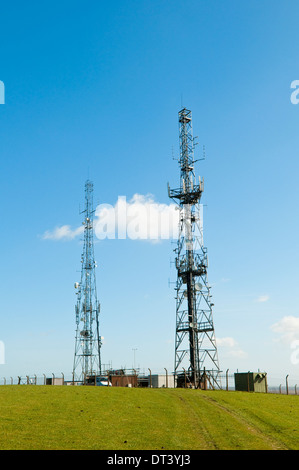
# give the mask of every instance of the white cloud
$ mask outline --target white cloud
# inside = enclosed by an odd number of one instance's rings
[[[217,341],[218,346],[226,347],[230,347],[231,348],[235,346],[236,346],[236,341],[231,337],[226,337],[224,338],[218,338]]]
[[[289,344],[294,341],[299,339],[299,317],[291,316],[285,316],[279,321],[275,323],[271,326],[271,330],[279,335],[278,337],[278,341]]]
[[[228,357],[232,357],[241,358],[247,357],[247,355],[239,346],[237,342],[234,338],[230,337],[226,337],[222,338],[217,338],[217,346],[222,349],[224,354]]]
[[[60,240],[71,240],[80,235],[83,233],[84,228],[85,227],[81,226],[75,229],[70,229],[72,228],[68,225],[62,225],[64,226],[56,227],[54,230],[45,232],[42,237],[43,239]]]
[[[258,297],[256,301],[260,303],[265,302],[266,302],[270,299],[269,295],[262,295]]]
[[[168,204],[156,202],[151,194],[146,195],[136,194],[128,201],[125,196],[119,196],[117,201],[114,205],[108,204],[101,204],[96,207],[94,221],[94,226],[95,236],[100,240],[107,239],[120,239],[143,240],[156,243],[162,240],[177,239],[179,227],[180,211],[175,203]],[[46,231],[42,237],[43,239],[62,240],[71,240],[82,234],[84,230],[83,226],[73,229],[68,225],[63,225],[52,230]],[[198,221],[202,225],[202,204],[199,207]]]

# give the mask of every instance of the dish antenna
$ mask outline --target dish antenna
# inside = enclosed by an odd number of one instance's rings
[[[196,283],[195,286],[195,290],[197,291],[201,291],[202,289],[202,285],[198,283]]]

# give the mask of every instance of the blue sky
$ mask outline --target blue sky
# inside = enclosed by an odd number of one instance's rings
[[[299,365],[291,362],[292,340],[299,338],[298,275],[299,248],[298,233],[299,107],[291,103],[291,81],[299,79],[299,34],[297,21],[299,9],[297,1],[196,1],[128,0],[111,2],[91,1],[87,5],[79,1],[29,2],[2,2],[0,21],[0,79],[5,83],[5,104],[0,106],[0,184],[1,248],[1,316],[0,339],[5,345],[5,364],[0,364],[0,376],[71,372],[74,352],[75,326],[75,294],[73,286],[79,276],[81,249],[80,239],[64,240],[43,239],[43,233],[64,225],[76,228],[82,223],[78,208],[84,204],[84,183],[88,177],[93,181],[95,202],[115,205],[119,196],[150,195],[160,204],[169,204],[167,182],[176,187],[180,174],[171,154],[178,155],[178,112],[183,105],[192,110],[194,135],[199,136],[198,157],[206,146],[206,158],[196,170],[205,179],[204,238],[209,254],[209,276],[214,302],[214,322],[221,370],[266,370],[271,377],[290,375],[290,379],[299,379]],[[173,370],[174,356],[175,306],[173,286],[169,281],[175,281],[172,246],[169,239],[158,244],[128,240],[96,240],[98,293],[102,308],[103,362],[118,367],[132,367],[135,348],[136,365],[142,370]]]

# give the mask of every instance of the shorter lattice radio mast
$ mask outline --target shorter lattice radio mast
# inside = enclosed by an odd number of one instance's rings
[[[99,321],[100,305],[97,299],[96,278],[95,268],[96,264],[94,257],[94,238],[93,217],[94,213],[93,204],[93,183],[87,179],[85,186],[85,200],[84,219],[83,223],[84,229],[84,238],[83,249],[81,259],[81,281],[75,283],[77,301],[75,309],[76,319],[76,330],[75,349],[73,371],[73,380],[79,381],[84,383],[88,377],[92,376],[101,375],[101,340],[99,326]]]

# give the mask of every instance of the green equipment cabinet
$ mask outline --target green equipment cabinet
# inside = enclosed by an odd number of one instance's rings
[[[263,373],[259,372],[247,372],[239,373],[239,372],[234,374],[235,384],[235,390],[237,391],[260,392],[267,393],[267,375],[264,371]]]

